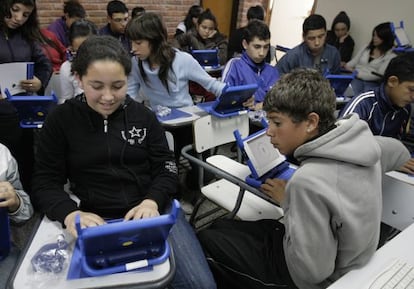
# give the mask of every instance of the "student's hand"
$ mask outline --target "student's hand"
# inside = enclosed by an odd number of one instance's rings
[[[347,31],[347,33],[340,37],[339,40],[340,43],[343,43],[347,36],[348,38],[349,34]]]
[[[125,220],[136,219],[146,218],[158,216],[160,215],[158,210],[158,206],[156,202],[152,200],[148,199],[144,199],[140,204],[133,208],[126,214],[124,218]]]
[[[20,198],[18,197],[16,192],[13,186],[8,182],[0,182],[0,207],[7,207],[9,212],[14,212],[19,208],[20,204]]]
[[[252,110],[254,110],[255,104],[254,100],[254,96],[252,96],[242,104],[243,106]]]
[[[104,219],[97,215],[93,213],[80,211],[81,210],[77,210],[77,211],[72,212],[65,217],[64,223],[69,233],[76,237],[77,237],[77,233],[75,223],[75,219],[77,214],[80,214],[80,222],[81,228],[92,227],[105,224],[105,223]]]
[[[261,186],[262,191],[263,191],[279,204],[283,202],[285,195],[285,187],[287,182],[286,180],[278,179],[267,179]]]
[[[410,160],[406,162],[403,166],[399,168],[399,171],[412,175],[414,175],[414,158],[411,158]]]
[[[20,83],[20,86],[25,90],[28,92],[35,92],[39,91],[42,87],[42,84],[40,80],[35,76],[34,75],[33,79],[22,80]]]

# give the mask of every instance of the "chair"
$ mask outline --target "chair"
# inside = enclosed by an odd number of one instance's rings
[[[395,26],[393,22],[390,23],[391,29],[394,35],[397,46],[393,49],[396,52],[410,52],[414,51],[414,48],[412,48],[412,44],[404,28],[404,23],[401,19],[400,24],[400,26]]]
[[[199,178],[200,190],[202,194],[196,203],[190,219],[190,223],[198,229],[210,223],[215,218],[211,218],[198,227],[196,223],[210,217],[222,208],[229,212],[219,217],[233,218],[236,216],[241,219],[246,220],[254,220],[268,218],[275,219],[279,219],[282,215],[281,209],[275,205],[274,201],[268,196],[256,189],[250,186],[244,181],[244,177],[250,174],[248,167],[240,163],[222,155],[214,155],[208,158],[204,161],[202,158],[202,153],[213,148],[235,141],[233,131],[237,128],[243,136],[247,136],[249,131],[249,119],[247,114],[226,118],[218,118],[208,115],[193,122],[194,140],[194,144],[188,145],[182,149],[182,155],[191,162],[200,167],[199,174]],[[207,199],[219,206],[202,214],[198,214],[199,208]],[[203,184],[204,170],[214,173],[219,179],[207,185]],[[238,154],[239,162],[242,157]],[[189,153],[193,150],[193,154]]]

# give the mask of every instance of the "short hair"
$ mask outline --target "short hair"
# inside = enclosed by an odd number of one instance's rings
[[[414,52],[408,52],[397,56],[390,61],[385,71],[384,76],[384,80],[386,81],[392,76],[396,76],[400,82],[409,81],[414,81]]]
[[[108,16],[112,16],[115,13],[128,13],[128,9],[126,5],[121,1],[117,0],[113,0],[107,3],[107,14]]]
[[[312,14],[305,19],[302,26],[303,35],[305,35],[311,30],[317,30],[322,29],[326,30],[326,21],[323,16],[322,16],[318,14]]]
[[[75,38],[80,37],[85,37],[91,35],[97,35],[98,31],[96,26],[93,22],[86,19],[81,19],[74,22],[73,22],[69,29],[69,39],[71,43]]]
[[[255,19],[262,20],[263,22],[264,18],[264,10],[262,6],[260,5],[255,5],[257,6],[252,6],[248,9],[247,14],[247,20],[249,21]]]
[[[266,112],[277,112],[286,114],[291,118],[293,122],[301,122],[308,118],[309,113],[314,112],[319,115],[319,131],[321,135],[330,129],[336,120],[334,113],[336,108],[336,99],[334,91],[329,82],[318,70],[307,68],[297,68],[286,74],[281,77],[267,94],[264,101],[263,108]]]
[[[64,3],[63,12],[68,15],[69,18],[86,18],[86,12],[83,6],[76,0],[69,0],[65,2]]]
[[[213,13],[212,13],[210,9],[208,9],[204,11],[199,15],[197,22],[199,25],[205,20],[209,20],[213,21],[215,27],[217,30],[217,22],[216,18]]]
[[[146,9],[144,7],[140,6],[137,6],[133,8],[131,12],[131,17],[136,17],[141,15],[146,12]]]
[[[271,38],[271,34],[268,25],[262,21],[257,19],[252,19],[254,20],[249,21],[247,25],[243,30],[243,38],[247,43],[251,42],[256,36],[259,40],[267,40]]]
[[[80,46],[77,52],[77,54],[72,63],[72,70],[78,74],[80,78],[86,75],[88,69],[91,64],[96,61],[104,60],[108,60],[118,62],[124,69],[125,74],[128,75],[131,70],[131,58],[129,54],[123,47],[121,43],[115,38],[111,36],[107,35],[92,35],[85,40]]]

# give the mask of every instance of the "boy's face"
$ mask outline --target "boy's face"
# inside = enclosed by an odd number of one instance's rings
[[[265,40],[261,40],[257,37],[254,37],[249,43],[245,40],[242,41],[243,48],[245,49],[248,56],[252,59],[254,63],[262,63],[265,58],[269,50],[270,46],[270,39]]]
[[[318,55],[322,53],[325,44],[326,38],[326,30],[322,28],[323,29],[312,30],[308,31],[303,37],[304,41],[313,55]]]
[[[396,76],[392,76],[387,80],[386,92],[390,99],[393,104],[398,107],[404,107],[413,102],[414,102],[414,81],[406,81],[400,82]]]
[[[108,23],[110,24],[110,28],[114,33],[123,34],[125,33],[125,29],[129,19],[128,13],[113,13],[112,16],[108,16]]]
[[[267,135],[271,137],[271,142],[275,148],[277,148],[282,154],[287,155],[292,155],[295,150],[306,141],[309,136],[308,129],[308,125],[306,121],[304,121],[297,123],[293,122],[291,118],[287,114],[275,112],[270,112],[266,115],[269,120],[269,125],[267,129]]]

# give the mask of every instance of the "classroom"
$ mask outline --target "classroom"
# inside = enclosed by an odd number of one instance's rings
[[[84,0],[4,0],[0,12],[0,202],[0,288],[12,289],[41,288],[139,288],[228,289],[297,288],[304,289],[381,288],[414,288],[414,254],[411,249],[414,238],[414,113],[414,38],[413,1],[263,0],[184,0],[180,1]]]

